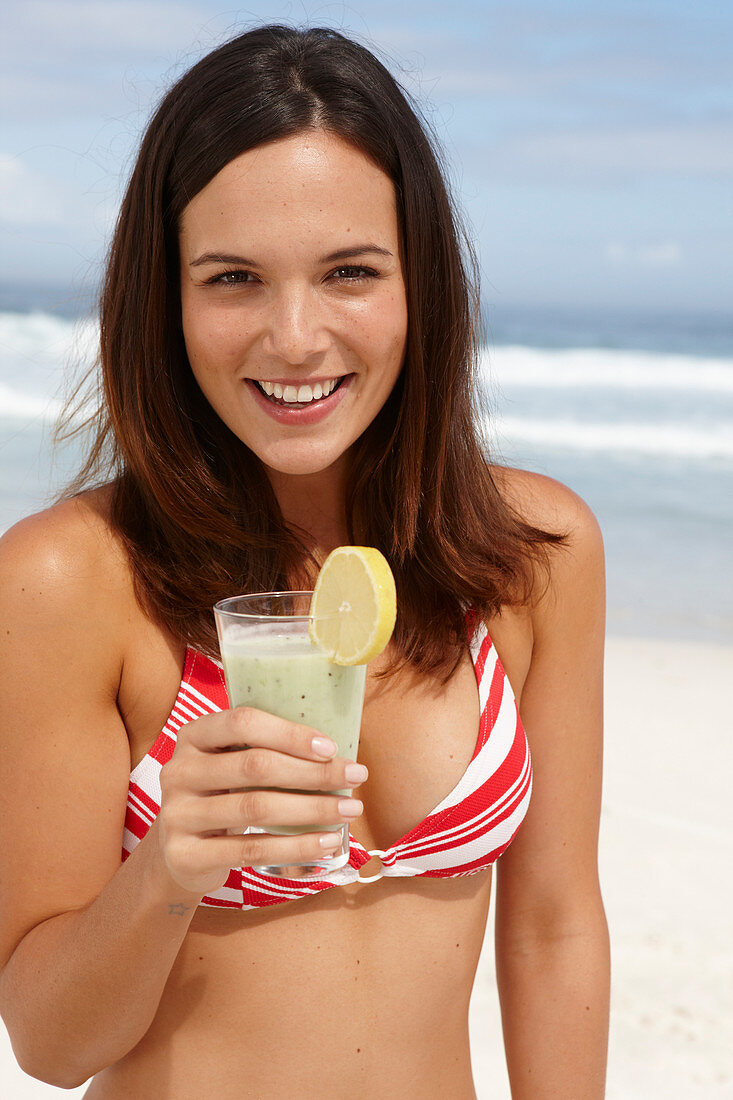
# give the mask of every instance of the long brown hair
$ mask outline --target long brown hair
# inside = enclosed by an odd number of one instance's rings
[[[105,472],[113,474],[112,518],[127,547],[141,605],[177,636],[209,652],[217,651],[211,609],[216,600],[238,592],[286,588],[297,570],[314,575],[316,565],[306,533],[287,527],[260,461],[215,415],[197,386],[187,360],[180,327],[178,223],[186,204],[232,159],[262,143],[323,127],[355,145],[389,176],[395,185],[408,303],[408,339],[404,367],[389,400],[354,447],[346,502],[350,542],[378,546],[390,561],[397,583],[396,663],[450,675],[466,643],[466,607],[488,618],[504,604],[527,600],[536,563],[557,537],[523,523],[498,492],[481,438],[475,383],[477,296],[473,252],[461,233],[427,129],[390,73],[368,50],[333,30],[265,26],[237,37],[201,60],[167,93],[147,128],[118,219],[101,298],[101,368],[103,395],[87,462],[68,492],[77,492]]]

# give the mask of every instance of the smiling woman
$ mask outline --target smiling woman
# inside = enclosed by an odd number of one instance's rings
[[[198,63],[163,99],[145,134],[119,217],[101,299],[100,396],[87,463],[61,503],[11,529],[0,545],[0,723],[4,780],[0,1005],[21,1066],[66,1088],[92,1077],[89,1098],[312,1097],[473,1098],[467,1014],[497,860],[497,969],[512,1092],[515,1097],[602,1096],[608,1007],[608,944],[596,860],[601,775],[602,549],[596,523],[582,502],[560,484],[491,463],[480,436],[473,379],[475,291],[445,185],[426,132],[395,80],[369,51],[333,31],[263,27],[233,40]],[[397,620],[393,641],[368,667],[357,764],[320,731],[252,706],[228,707],[211,605],[235,594],[307,588],[332,549],[355,541],[383,552],[397,583]],[[254,870],[323,864],[348,831],[348,864],[305,884]]]
[[[272,471],[304,475],[330,469],[333,481],[344,485],[350,450],[385,404],[403,367],[407,333],[407,310],[395,192],[391,179],[352,144],[325,130],[313,130],[275,141],[236,157],[195,196],[183,212],[180,223],[181,301],[187,359],[205,397],[231,431]]]
[[[559,539],[513,509],[498,486],[479,435],[474,380],[477,294],[467,273],[472,269],[471,246],[463,239],[429,138],[401,89],[373,55],[331,31],[262,30],[238,38],[199,63],[164,98],[145,135],[117,223],[101,304],[103,398],[93,425],[98,432],[86,465],[69,493],[113,476],[112,517],[126,544],[140,597],[180,636],[216,651],[210,607],[233,591],[271,590],[312,584],[324,552],[334,542],[333,524],[314,530],[315,516],[339,514],[340,541],[376,545],[385,551],[399,582],[400,608],[395,636],[396,660],[448,675],[464,642],[466,606],[487,617],[507,602],[527,599],[548,546]],[[259,380],[292,387],[344,378],[323,410],[317,405],[300,412],[267,400],[255,387]],[[336,405],[345,416],[328,416],[318,432],[319,417]]]

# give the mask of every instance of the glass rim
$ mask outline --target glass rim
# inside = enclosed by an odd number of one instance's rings
[[[284,622],[311,622],[315,617],[309,614],[292,614],[274,615],[265,611],[240,611],[231,609],[228,605],[247,600],[275,599],[287,597],[313,597],[313,590],[296,590],[294,591],[270,591],[251,593],[244,593],[226,598],[217,602],[213,608],[215,614],[225,615],[232,618],[246,621],[257,620]],[[319,619],[333,617],[320,615]]]

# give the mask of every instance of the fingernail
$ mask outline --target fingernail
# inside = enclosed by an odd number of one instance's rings
[[[366,780],[368,776],[368,771],[365,766],[357,763],[350,763],[346,765],[344,770],[345,780],[349,783],[357,784]]]
[[[355,817],[362,813],[363,805],[360,800],[351,798],[343,798],[338,800],[338,812],[340,816],[347,817]]]
[[[342,841],[342,834],[340,830],[338,832],[334,832],[322,834],[319,837],[319,845],[325,850],[338,848]]]
[[[337,746],[330,738],[319,736],[312,738],[311,747],[314,752],[321,756],[329,758],[336,754]]]

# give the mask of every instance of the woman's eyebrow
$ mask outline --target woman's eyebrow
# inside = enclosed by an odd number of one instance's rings
[[[255,261],[245,257],[216,252],[209,252],[203,254],[190,262],[189,266],[198,266],[208,264],[226,263],[252,267],[257,265]]]
[[[375,254],[389,258],[393,258],[393,254],[388,250],[373,244],[362,244],[341,249],[322,257],[319,262],[324,263],[334,262],[360,256],[367,254]]]
[[[367,243],[343,248],[320,258],[319,263],[325,263],[336,262],[369,254],[379,255],[388,258],[393,258],[393,254],[388,250],[374,244]],[[214,252],[207,252],[191,261],[189,266],[199,266],[207,264],[222,263],[234,264],[249,267],[258,267],[256,260],[245,257],[231,254]]]

